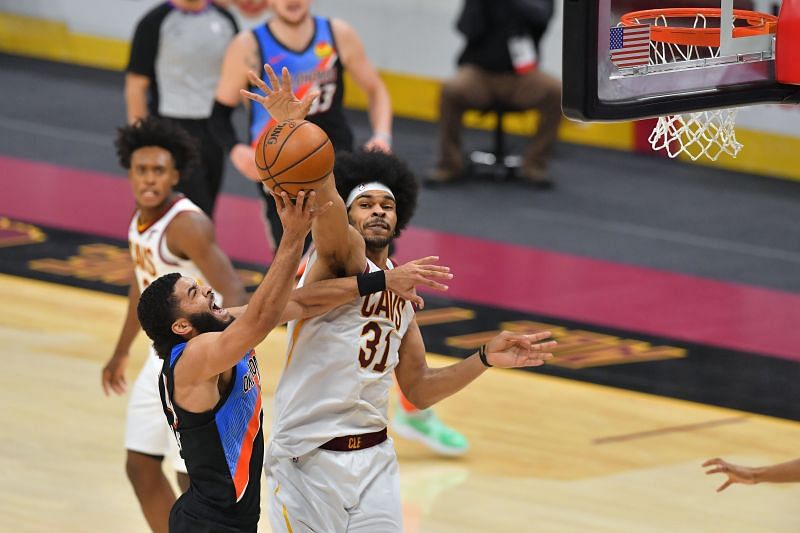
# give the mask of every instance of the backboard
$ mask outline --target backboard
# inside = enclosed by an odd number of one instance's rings
[[[762,102],[795,102],[800,100],[800,0],[635,0],[564,0],[563,81],[562,107],[569,118],[585,121],[624,120],[667,115],[696,110],[740,106]]]

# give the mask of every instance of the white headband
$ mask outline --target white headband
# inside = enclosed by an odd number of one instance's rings
[[[348,209],[357,198],[368,191],[381,191],[389,194],[394,199],[395,199],[394,195],[390,188],[379,182],[369,182],[360,184],[353,188],[349,194],[346,201],[346,206]]]

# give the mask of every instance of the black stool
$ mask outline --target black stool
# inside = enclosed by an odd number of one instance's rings
[[[513,180],[515,176],[516,169],[521,166],[522,159],[519,155],[507,155],[505,144],[505,134],[503,126],[503,118],[506,113],[513,110],[503,107],[494,107],[485,111],[487,113],[493,113],[497,116],[496,124],[493,134],[494,145],[492,151],[474,151],[469,154],[470,174],[490,174],[492,179],[499,182]]]

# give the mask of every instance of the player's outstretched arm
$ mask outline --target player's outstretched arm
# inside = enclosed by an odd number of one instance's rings
[[[294,290],[284,311],[281,322],[285,322],[317,316],[360,297],[388,289],[404,299],[412,302],[420,309],[424,307],[424,301],[416,292],[417,286],[424,286],[440,291],[446,291],[448,286],[438,281],[452,279],[449,267],[436,264],[438,257],[430,256],[412,261],[388,271],[381,271],[342,278],[322,280]]]
[[[761,467],[751,467],[733,464],[718,458],[713,458],[703,463],[702,467],[708,467],[706,474],[724,473],[728,478],[721,486],[717,488],[717,492],[721,492],[734,483],[753,484],[764,482],[779,483],[800,482],[800,458],[783,463]]]
[[[335,187],[335,179],[332,174],[329,179],[323,181],[316,189],[317,201],[323,204],[331,201],[332,207],[315,219],[312,229],[312,233],[319,259],[312,270],[313,280],[352,275],[362,272],[366,263],[364,239],[355,229],[350,227],[346,207]],[[240,91],[243,96],[264,107],[276,121],[293,120],[301,120],[306,116],[314,99],[319,95],[318,91],[308,93],[301,99],[297,99],[293,92],[290,72],[284,67],[280,80],[268,64],[263,67],[269,84],[252,72],[248,73],[250,82],[258,87],[264,92],[264,96],[244,90]]]
[[[137,308],[140,294],[135,274],[132,268],[128,299],[128,305],[125,320],[113,353],[103,369],[101,375],[101,382],[103,390],[107,396],[111,390],[118,395],[125,394],[127,386],[125,372],[129,358],[129,351],[132,343],[141,327],[137,318]]]
[[[429,368],[426,363],[424,341],[415,319],[402,339],[399,351],[399,363],[395,371],[398,383],[403,393],[410,402],[419,409],[424,409],[457,392],[474,380],[489,368],[482,362],[480,351],[464,360],[449,366],[438,368]],[[532,366],[539,366],[552,357],[551,351],[556,345],[555,341],[540,342],[550,337],[551,333],[547,331],[529,335],[520,334],[504,331],[492,339],[482,348],[487,364],[501,368],[510,368]]]
[[[211,379],[233,366],[249,350],[262,341],[278,323],[294,286],[294,278],[300,259],[304,240],[310,230],[311,223],[317,212],[314,206],[314,192],[307,196],[301,190],[294,205],[285,193],[276,197],[276,204],[284,229],[284,235],[269,271],[252,296],[249,304],[239,318],[222,332],[202,334],[190,340],[179,363],[181,370],[180,374],[176,373],[176,383],[198,383]]]

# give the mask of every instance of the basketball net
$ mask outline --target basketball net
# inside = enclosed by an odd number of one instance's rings
[[[653,150],[665,150],[669,158],[674,158],[683,153],[695,161],[703,156],[715,162],[722,153],[727,154],[732,157],[736,157],[743,145],[736,140],[735,133],[735,120],[738,108],[708,110],[678,115],[671,115],[659,117],[656,125],[650,135],[648,140]]]
[[[720,20],[720,10],[707,8],[685,9],[664,8],[628,13],[622,17],[622,25],[647,24],[651,26],[650,53],[650,65],[657,65],[712,60],[720,56],[720,30],[718,25],[709,24],[709,20]],[[704,156],[715,162],[722,153],[736,157],[743,145],[736,140],[735,129],[736,108],[728,108],[685,113],[660,117],[648,139],[653,150],[665,150],[672,159],[684,153],[694,161]],[[768,31],[768,22],[772,16],[750,11],[733,10],[733,24],[740,18],[750,26],[732,31]],[[673,26],[678,32],[672,32]]]

